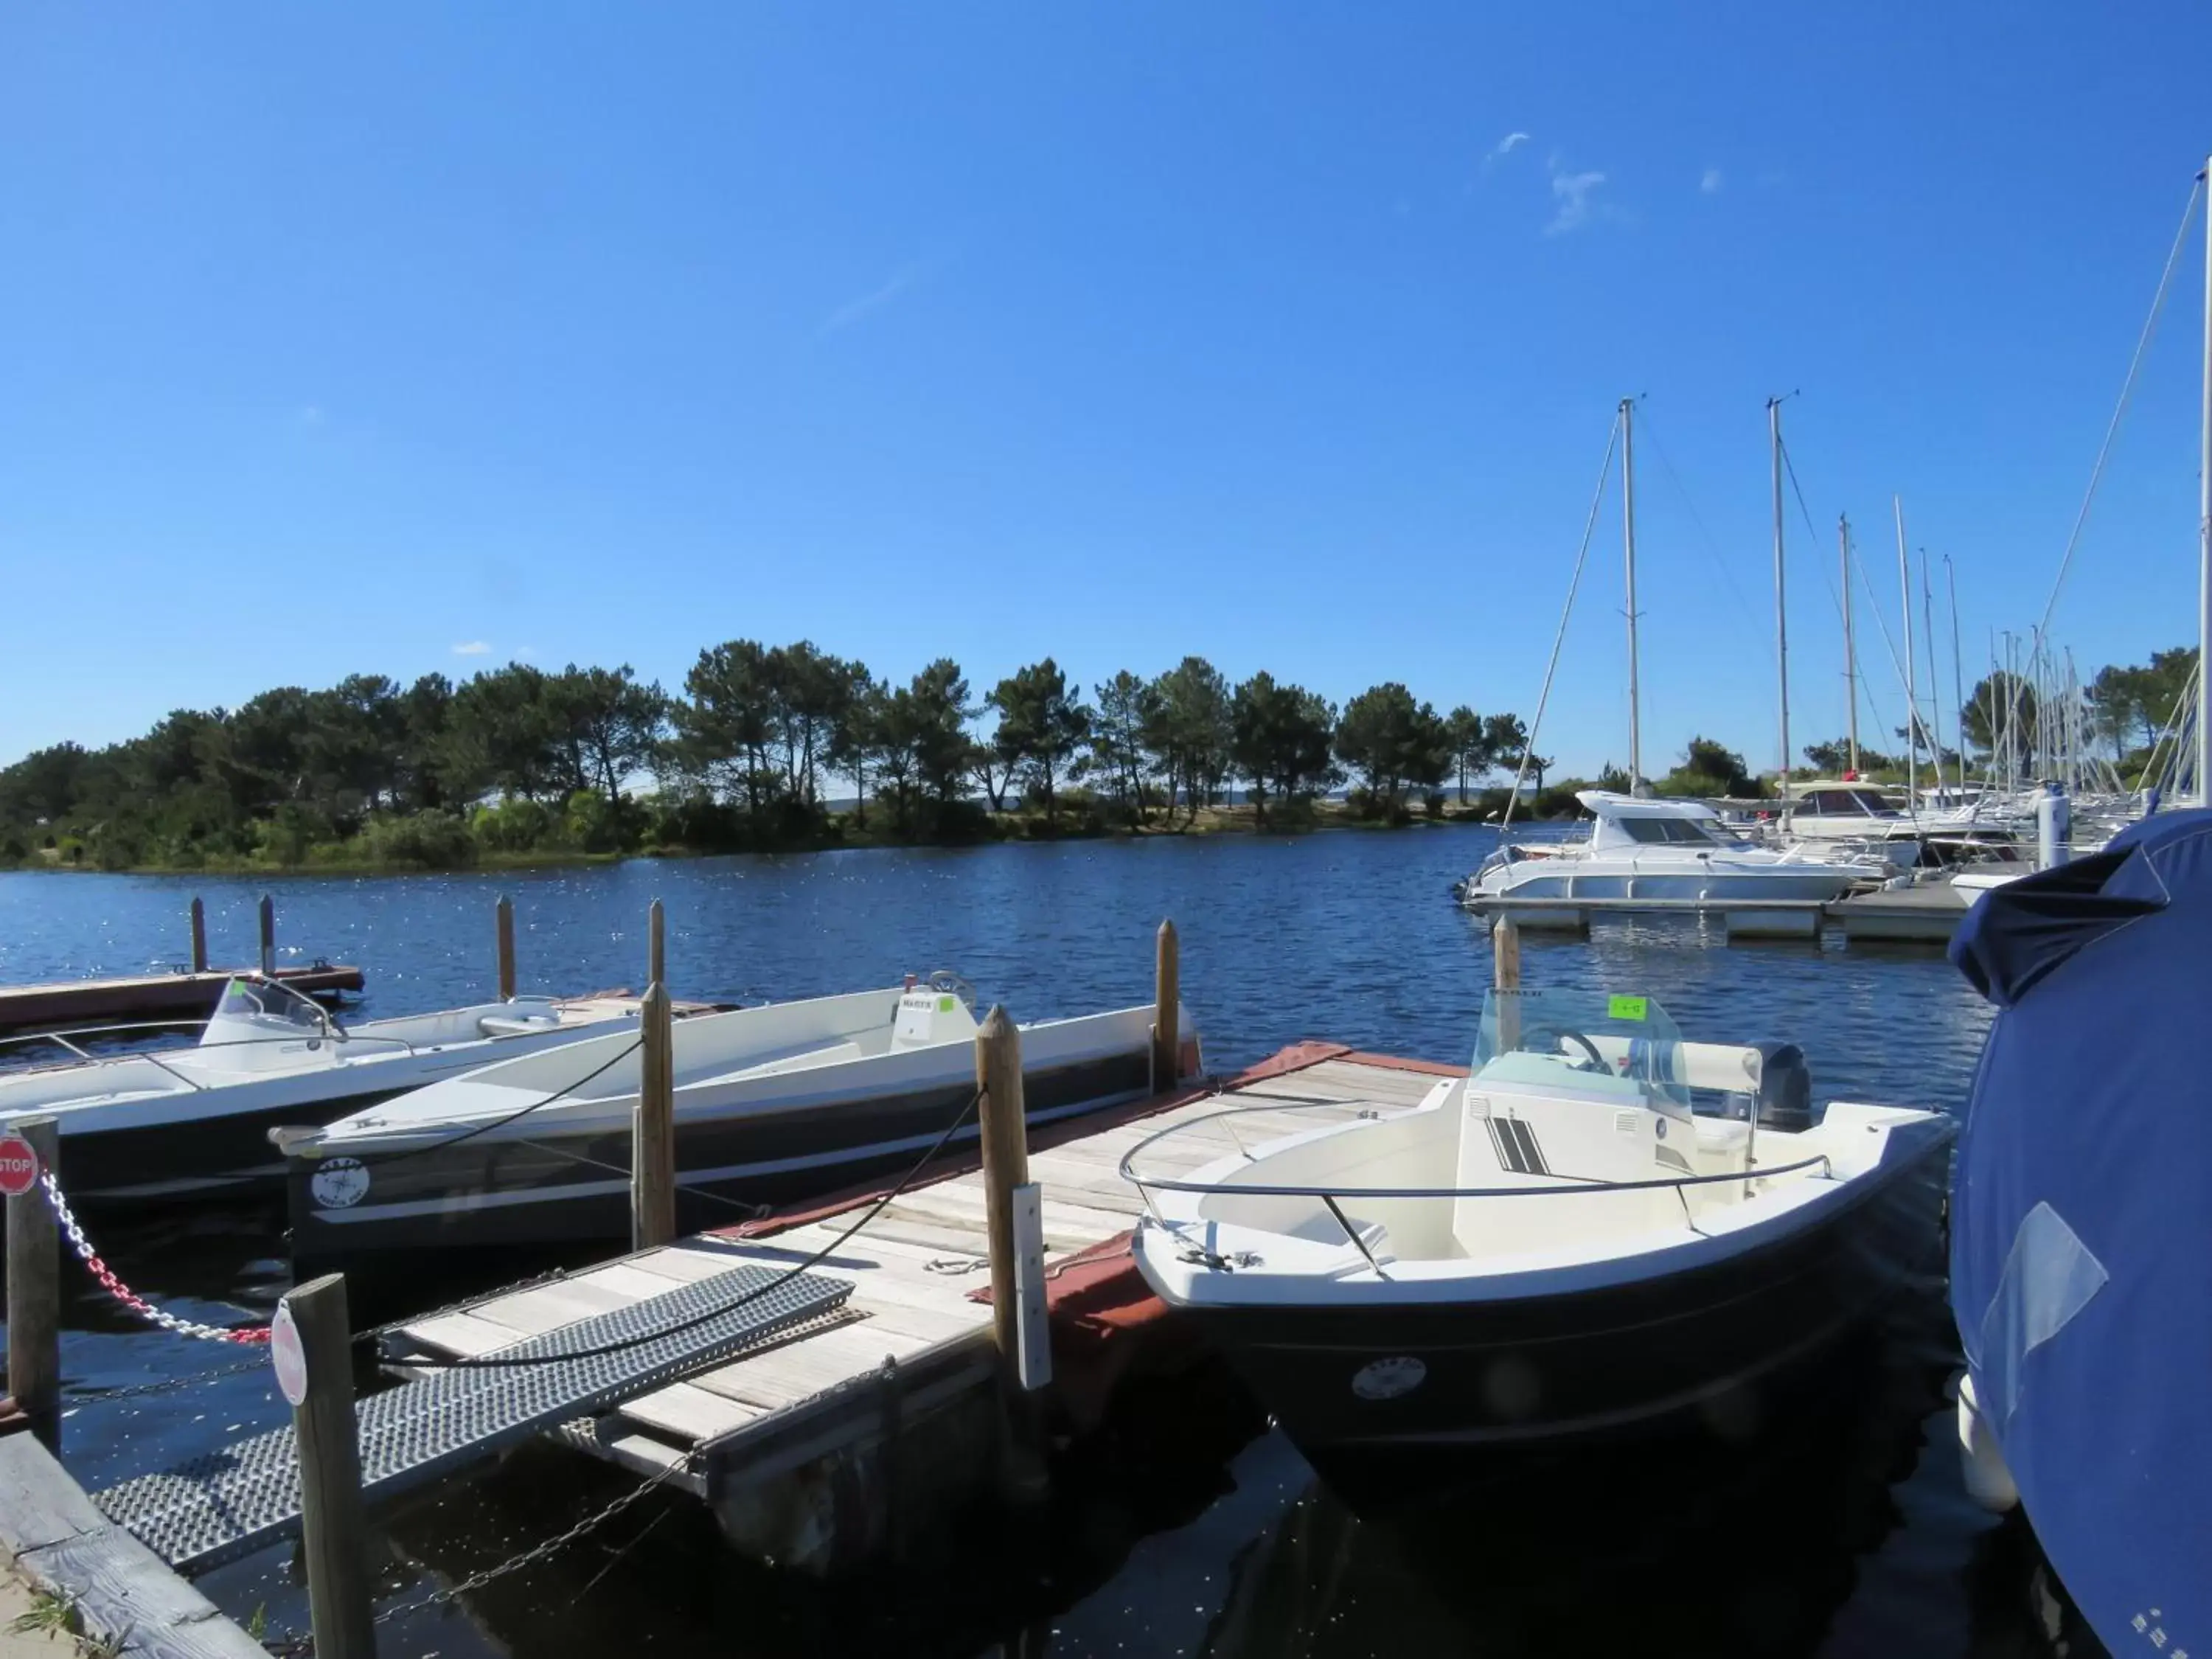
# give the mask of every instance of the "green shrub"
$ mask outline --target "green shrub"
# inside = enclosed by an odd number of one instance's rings
[[[477,843],[486,849],[502,852],[526,852],[544,849],[554,842],[559,823],[551,810],[538,802],[523,798],[508,797],[494,805],[477,807],[468,825]]]
[[[449,869],[470,866],[475,863],[478,847],[468,824],[456,813],[436,809],[427,809],[410,814],[376,814],[370,818],[357,840],[360,851],[376,863],[428,869]]]

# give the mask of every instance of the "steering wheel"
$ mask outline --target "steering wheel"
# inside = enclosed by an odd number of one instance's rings
[[[1612,1075],[1612,1069],[1589,1038],[1581,1032],[1573,1030],[1562,1030],[1559,1034],[1562,1043],[1571,1042],[1579,1045],[1588,1055],[1591,1066],[1585,1067],[1578,1061],[1573,1062],[1573,1069],[1593,1069],[1608,1075]]]

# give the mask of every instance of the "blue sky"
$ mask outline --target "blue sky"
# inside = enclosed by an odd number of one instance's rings
[[[1638,477],[1647,769],[1704,731],[1771,765],[1775,742],[1765,399],[1777,392],[1817,537],[1790,506],[1796,740],[1843,728],[1833,521],[1849,510],[1895,630],[1894,491],[1913,546],[1954,560],[1971,680],[1992,629],[2035,623],[2201,156],[2212,141],[2212,14],[2197,6],[757,5],[307,8],[246,3],[149,9],[27,3],[0,21],[0,752],[131,736],[172,707],[235,703],[267,685],[533,661],[627,661],[674,688],[702,644],[805,637],[899,678],[948,653],[981,685],[1048,652],[1085,683],[1201,652],[1235,678],[1263,667],[1340,698],[1391,678],[1438,703],[1531,711],[1616,400],[1642,395]],[[2201,254],[2192,245],[2056,623],[2085,672],[2192,635]],[[1540,749],[1574,769],[1626,757],[1618,501],[1608,499]],[[1872,629],[1861,646],[1889,725],[1903,704]]]

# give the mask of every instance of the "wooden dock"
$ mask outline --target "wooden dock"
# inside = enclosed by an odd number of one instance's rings
[[[200,1019],[211,1014],[231,978],[258,970],[239,968],[0,987],[0,1033],[141,1021]],[[361,991],[366,982],[361,968],[319,963],[308,967],[277,968],[272,976],[294,989],[318,998]]]
[[[990,1472],[998,1426],[983,1177],[970,1159],[902,1191],[858,1235],[807,1271],[850,1282],[853,1292],[834,1322],[629,1401],[588,1425],[569,1425],[562,1437],[599,1456],[676,1485],[711,1504],[725,1531],[740,1549],[804,1570],[823,1573],[900,1546],[902,1527],[940,1523],[947,1506]],[[1062,1416],[1079,1428],[1096,1418],[1121,1375],[1147,1359],[1146,1335],[1161,1310],[1137,1273],[1127,1247],[1145,1201],[1117,1170],[1122,1157],[1144,1137],[1235,1103],[1264,1109],[1201,1127],[1146,1155],[1147,1171],[1182,1174],[1239,1146],[1372,1110],[1412,1108],[1440,1077],[1464,1071],[1308,1042],[1289,1048],[1230,1080],[1031,1132],[1029,1177],[1041,1185],[1056,1391]],[[880,1193],[854,1192],[811,1209],[634,1254],[588,1272],[422,1318],[389,1339],[386,1357],[404,1375],[409,1359],[479,1356],[744,1263],[793,1267],[826,1249]],[[899,1519],[884,1491],[927,1492],[929,1516]]]
[[[142,1542],[102,1515],[55,1458],[28,1432],[0,1437],[0,1544],[13,1567],[41,1592],[72,1604],[86,1634],[99,1650],[161,1659],[267,1659],[267,1650],[163,1563]]]

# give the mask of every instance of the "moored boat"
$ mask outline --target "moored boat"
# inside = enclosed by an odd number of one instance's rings
[[[1754,845],[1732,833],[1717,811],[1699,802],[1589,790],[1576,798],[1594,817],[1587,840],[1537,848],[1503,846],[1486,860],[1462,890],[1463,903],[1478,909],[1492,902],[1528,899],[1629,904],[1640,901],[1723,906],[1733,901],[1825,902],[1883,874],[1879,866],[1832,860],[1802,851],[1778,851]]]
[[[632,1034],[480,1071],[313,1130],[276,1132],[287,1163],[295,1272],[356,1271],[378,1261],[471,1247],[527,1250],[629,1237],[631,1119],[641,1086],[641,1058]],[[973,1144],[975,1021],[967,987],[944,975],[932,981],[687,1019],[672,1036],[678,1227],[690,1231],[732,1224],[764,1207],[830,1192],[911,1163],[951,1130],[952,1146]],[[1032,1123],[1053,1121],[1140,1097],[1172,1080],[1153,1076],[1152,1006],[1021,1026],[1026,1110]],[[1185,1039],[1178,1070],[1197,1069],[1196,1040]]]
[[[616,1027],[636,1028],[635,1003],[608,997],[568,1002],[531,997],[351,1024],[283,981],[250,975],[233,979],[209,1020],[108,1027],[7,1040],[0,1053],[33,1056],[52,1046],[66,1060],[0,1074],[0,1128],[19,1117],[49,1115],[57,1119],[63,1177],[73,1204],[88,1206],[276,1195],[283,1170],[266,1137],[276,1125],[318,1122],[496,1060],[578,1042]],[[198,1026],[196,1042],[104,1053],[97,1045],[179,1037]]]
[[[1838,1102],[1815,1114],[1802,1059],[1794,1048],[1685,1043],[1653,1000],[1547,991],[1492,993],[1470,1078],[1441,1082],[1412,1110],[1378,1110],[1219,1158],[1183,1176],[1148,1172],[1145,1144],[1123,1165],[1154,1205],[1133,1247],[1141,1272],[1172,1310],[1201,1326],[1324,1476],[1361,1488],[1439,1474],[1441,1452],[1726,1418],[1772,1373],[1818,1352],[1901,1285],[1937,1264],[1943,1157],[1953,1124],[1938,1112]]]
[[[2117,1653],[2136,1641],[2168,1654],[2212,1650],[2212,1465],[2195,1385],[2212,1352],[2212,1298],[2205,1292],[2212,1143],[2191,1041],[2212,965],[2212,811],[2164,813],[2123,830],[2105,850],[1990,890],[1970,911],[1951,947],[1952,960],[1998,1009],[1975,1075],[1952,1192],[1951,1301],[1967,1364],[1959,1418],[1971,1492],[1994,1508],[2021,1507],[2051,1564],[2099,1634]]]

